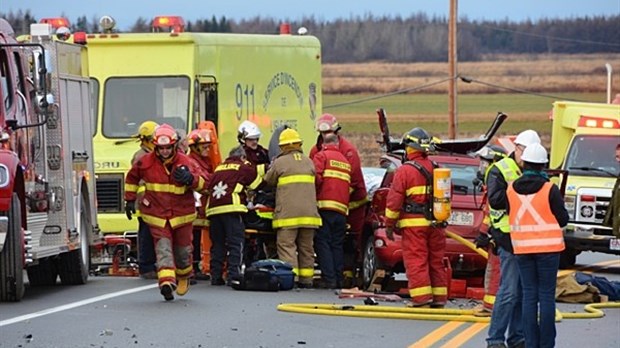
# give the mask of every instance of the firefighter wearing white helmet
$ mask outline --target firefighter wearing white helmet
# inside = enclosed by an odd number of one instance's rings
[[[268,150],[259,144],[259,140],[261,136],[261,132],[258,126],[252,122],[246,120],[241,123],[238,128],[238,133],[237,137],[239,142],[243,147],[246,153],[246,160],[255,166],[259,177],[263,177],[268,167],[270,162]]]
[[[500,259],[500,270],[501,278],[500,287],[496,296],[487,341],[488,346],[504,344],[508,342],[510,346],[518,346],[524,341],[521,302],[522,304],[521,282],[519,276],[519,272],[510,237],[510,224],[507,212],[507,190],[509,185],[522,175],[522,159],[523,151],[529,146],[540,143],[540,138],[534,130],[525,130],[517,135],[515,142],[515,151],[505,158],[492,164],[488,171],[487,182],[487,189],[491,227],[489,231],[498,246],[498,252]],[[505,337],[507,329],[510,336]]]
[[[528,144],[521,156],[523,163],[523,175],[512,183],[507,190],[508,203],[506,207],[508,212],[511,229],[510,233],[520,279],[522,280],[523,302],[523,324],[526,347],[555,347],[555,302],[556,280],[561,253],[565,248],[562,229],[568,222],[568,213],[559,189],[555,184],[551,183],[544,169],[548,161],[546,149],[539,143]]]
[[[323,141],[324,137],[330,134],[336,134],[338,137],[338,146],[339,150],[346,158],[351,166],[351,193],[349,203],[349,212],[347,218],[347,222],[358,246],[362,245],[362,230],[365,219],[366,205],[369,201],[361,167],[361,162],[357,148],[342,135],[339,133],[341,126],[334,115],[327,113],[319,117],[316,123],[316,129],[319,133],[316,144],[310,151],[309,156],[312,160],[318,151],[322,150]],[[352,280],[353,276],[353,265],[351,261],[355,258],[354,254],[352,258],[345,258],[345,277],[347,282]],[[359,248],[353,247],[354,250]]]
[[[281,152],[276,158],[263,178],[267,184],[276,187],[276,205],[272,224],[277,234],[277,248],[278,258],[291,264],[295,273],[298,277],[298,288],[309,288],[313,287],[314,265],[314,253],[313,242],[315,231],[322,224],[317,205],[315,183],[315,170],[313,162],[302,152],[302,140],[298,132],[289,128],[282,131],[279,137],[279,144]]]

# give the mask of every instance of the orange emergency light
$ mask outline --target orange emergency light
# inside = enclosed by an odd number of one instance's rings
[[[57,29],[61,27],[65,27],[69,28],[70,26],[68,19],[61,17],[58,17],[54,18],[42,18],[39,23],[45,23],[49,24],[55,29]]]
[[[157,32],[168,31],[176,33],[184,32],[184,28],[185,24],[183,18],[179,16],[156,16],[153,20],[152,24],[153,32]]]
[[[578,125],[580,127],[597,128],[616,129],[620,129],[620,122],[617,120],[605,118],[596,117],[588,116],[582,116],[579,118]]]

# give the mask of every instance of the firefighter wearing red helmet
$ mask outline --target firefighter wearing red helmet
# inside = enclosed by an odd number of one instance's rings
[[[385,221],[387,238],[393,240],[394,229],[398,228],[402,237],[402,254],[408,280],[408,285],[411,301],[408,305],[416,307],[443,307],[447,300],[447,276],[442,262],[445,254],[446,238],[444,228],[433,225],[426,214],[428,204],[432,203],[428,188],[432,184],[432,174],[436,165],[428,158],[427,151],[431,144],[431,137],[423,128],[415,128],[404,135],[402,142],[406,149],[406,162],[400,167],[396,171],[386,199]]]
[[[348,209],[347,223],[355,236],[357,246],[361,246],[362,231],[365,218],[366,206],[369,201],[361,168],[361,162],[358,151],[355,146],[344,137],[338,133],[341,128],[335,116],[325,113],[316,121],[316,130],[320,133],[317,139],[316,145],[312,147],[309,156],[312,160],[317,152],[321,150],[324,137],[330,134],[336,134],[338,137],[338,149],[346,158],[351,166],[351,192]],[[352,266],[349,261],[345,266],[346,277],[350,279],[353,277]]]
[[[178,138],[177,132],[170,125],[162,124],[156,128],[154,138],[155,150],[139,159],[131,168],[125,179],[126,216],[130,219],[135,212],[135,204],[139,184],[142,180],[146,188],[141,202],[141,216],[149,226],[154,242],[157,261],[157,273],[160,291],[166,301],[174,300],[174,290],[181,296],[185,295],[189,289],[189,278],[192,272],[192,223],[196,216],[193,191],[205,191],[205,178],[201,176],[194,162],[186,155],[177,150]]]

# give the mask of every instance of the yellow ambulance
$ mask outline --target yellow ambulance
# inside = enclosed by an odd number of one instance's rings
[[[237,146],[237,126],[246,119],[260,126],[262,134],[261,142],[266,148],[274,129],[285,124],[299,131],[308,151],[316,138],[315,121],[322,111],[321,80],[321,47],[318,38],[308,35],[276,34],[272,35],[183,32],[183,23],[180,17],[159,17],[155,18],[152,33],[119,33],[109,30],[96,34],[74,33],[73,41],[87,45],[89,50],[89,62],[92,84],[94,128],[91,133],[94,141],[99,223],[103,233],[120,233],[137,230],[137,222],[127,220],[124,211],[124,176],[130,167],[130,160],[140,144],[131,135],[136,134],[141,123],[150,119],[160,124],[167,123],[180,130],[189,131],[198,123],[205,120],[213,121],[217,127],[220,148],[224,158],[232,147]],[[107,28],[111,23],[111,19],[107,17],[100,23]]]
[[[620,239],[614,237],[610,228],[601,225],[609,203],[613,186],[620,173],[620,167],[615,158],[615,148],[620,142],[620,105],[613,104],[558,101],[553,104],[553,118],[550,160],[550,169],[562,169],[568,171],[565,195],[565,203],[570,219],[565,232],[566,249],[561,256],[561,267],[567,267],[575,264],[577,255],[582,251],[594,251],[620,255]]]

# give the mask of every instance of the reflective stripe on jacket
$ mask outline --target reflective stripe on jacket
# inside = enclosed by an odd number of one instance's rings
[[[521,171],[514,159],[507,157],[488,166],[496,166],[502,175],[507,184],[510,185],[515,180],[521,176]],[[508,216],[505,209],[494,209],[489,206],[489,214],[491,221],[491,226],[505,233],[510,233],[510,226]],[[488,174],[490,170],[487,170],[485,176],[485,182],[486,182]]]
[[[207,187],[209,191],[206,213],[207,216],[229,213],[247,213],[247,205],[245,188],[256,189],[260,184],[262,180],[258,176],[254,167],[249,162],[245,162],[237,157],[229,157],[221,164],[216,168],[210,179]]]
[[[299,150],[290,149],[283,152],[276,158],[263,178],[265,182],[272,186],[276,186],[276,205],[272,225],[275,229],[280,228],[316,228],[321,226],[321,219],[317,207],[315,183],[315,170],[313,162]]]
[[[316,175],[315,179],[317,194],[317,202],[320,210],[331,210],[344,215],[348,215],[349,193],[351,178],[351,166],[346,158],[338,149],[335,145],[328,145],[321,151],[316,154],[313,159],[316,171]]]
[[[555,252],[559,252],[565,249],[563,234],[561,229],[551,209],[549,202],[549,194],[553,184],[547,181],[538,192],[531,194],[519,194],[514,190],[513,183],[508,187],[507,194],[510,208],[509,217],[511,231],[510,233],[514,254],[546,253]]]

